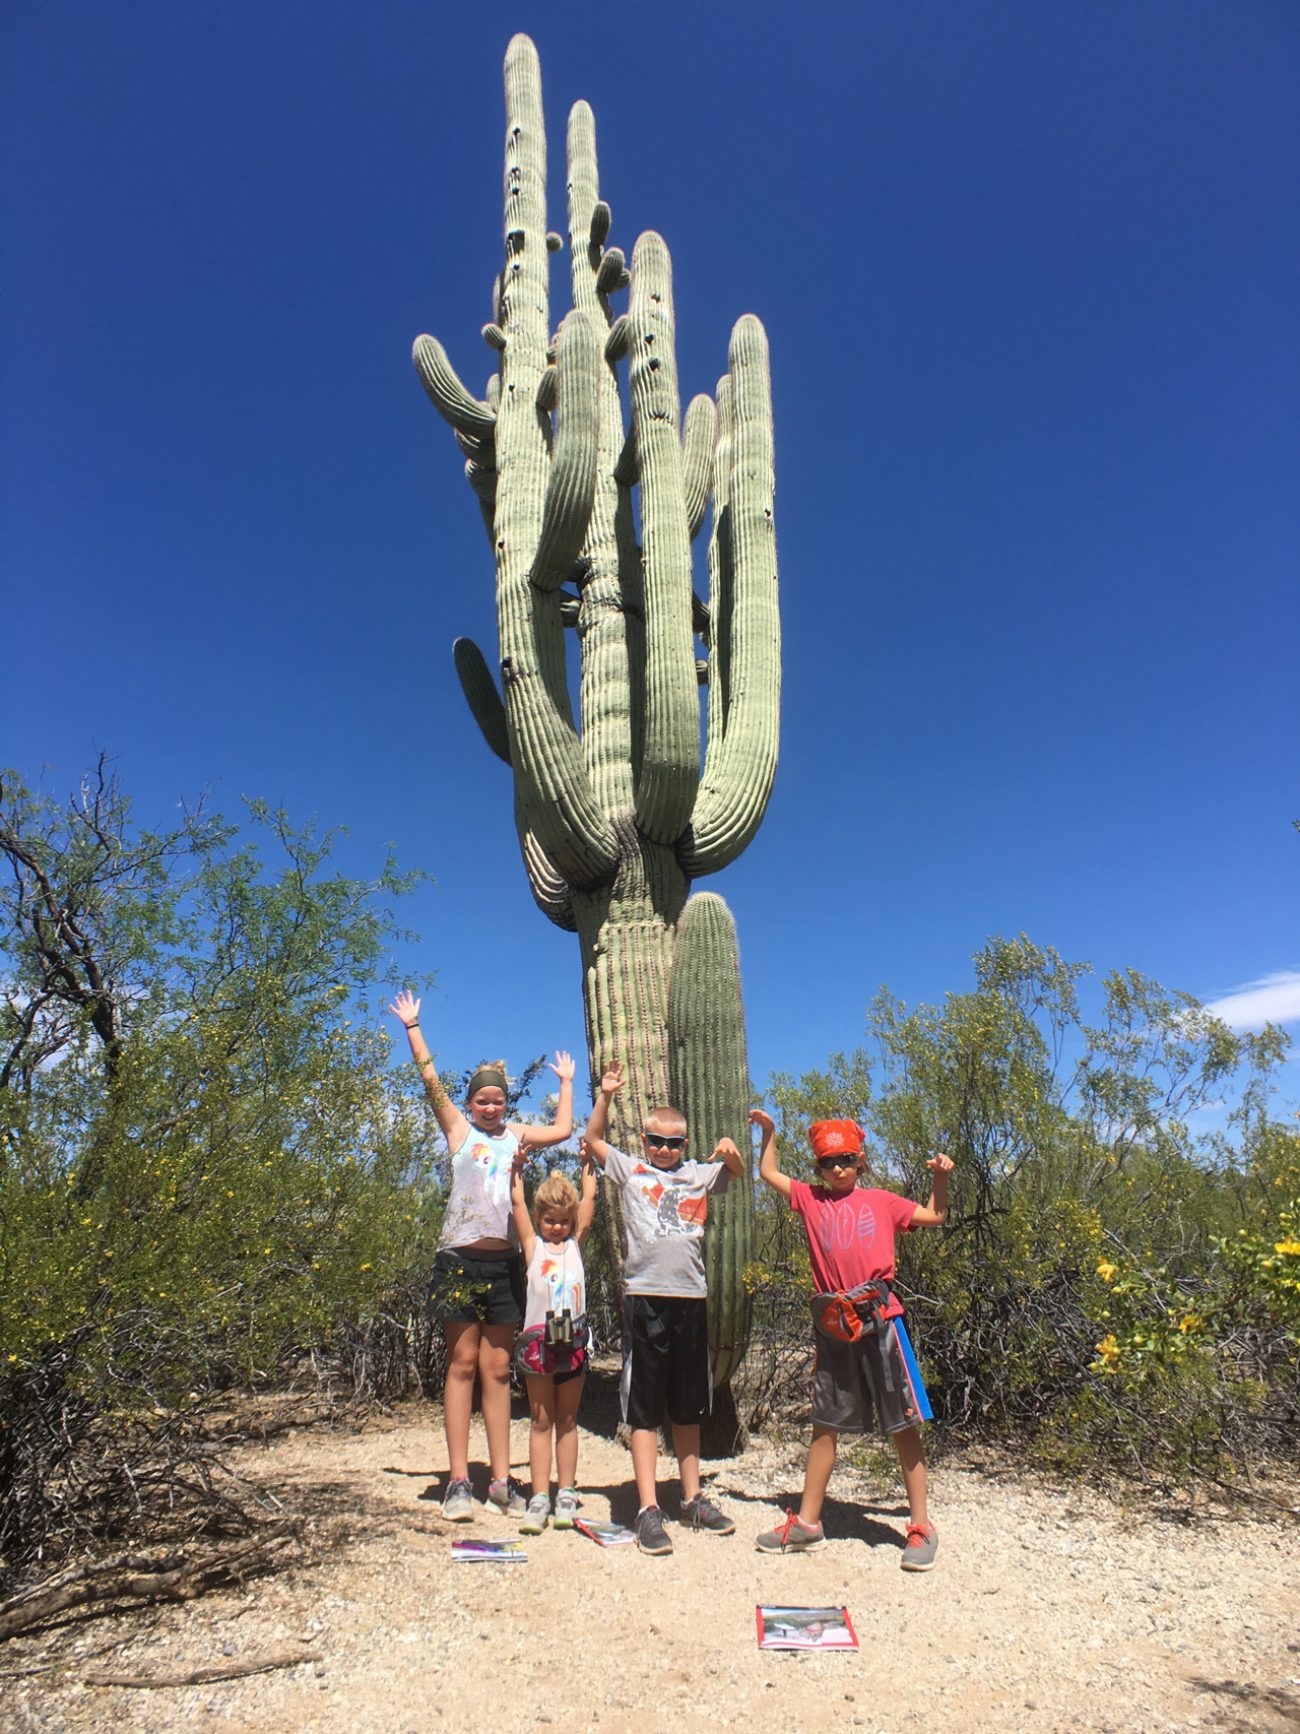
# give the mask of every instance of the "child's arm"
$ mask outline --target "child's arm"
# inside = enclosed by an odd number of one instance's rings
[[[611,1062],[602,1075],[600,1087],[590,1115],[585,1134],[585,1139],[588,1153],[599,1167],[604,1168],[609,1146],[605,1137],[608,1121],[609,1105],[613,1097],[625,1084],[624,1068],[620,1060]]]
[[[406,1029],[413,1059],[420,1071],[426,1092],[434,1113],[451,1149],[458,1149],[468,1130],[468,1122],[463,1114],[448,1098],[438,1078],[435,1064],[421,1033],[419,1023],[420,1000],[414,997],[409,990],[402,989],[389,1008]]]
[[[525,1263],[531,1259],[536,1235],[526,1202],[523,1183],[523,1169],[528,1157],[527,1145],[521,1144],[514,1157],[511,1179],[511,1199],[513,1215]]]
[[[576,1215],[574,1237],[580,1249],[584,1245],[594,1219],[597,1188],[596,1167],[589,1153],[585,1139],[580,1139],[579,1146],[582,1162],[579,1204]]]
[[[744,1161],[740,1151],[734,1142],[728,1138],[724,1137],[718,1141],[711,1158],[712,1162],[721,1162],[727,1169],[732,1178],[739,1178],[744,1169]]]
[[[925,1205],[917,1207],[908,1226],[912,1228],[942,1225],[946,1218],[948,1201],[948,1178],[954,1166],[952,1159],[940,1151],[927,1164],[934,1176],[930,1198]]]
[[[789,1200],[792,1183],[791,1178],[779,1169],[775,1148],[775,1126],[772,1117],[763,1110],[755,1107],[749,1115],[750,1125],[759,1127],[761,1131],[759,1170],[760,1178],[779,1195]]]
[[[558,1050],[550,1068],[561,1081],[555,1121],[550,1127],[533,1125],[527,1127],[528,1141],[535,1148],[549,1147],[563,1143],[570,1137],[573,1129],[573,1116],[572,1109],[575,1063],[568,1051]],[[518,1137],[524,1128],[517,1124],[510,1127]]]

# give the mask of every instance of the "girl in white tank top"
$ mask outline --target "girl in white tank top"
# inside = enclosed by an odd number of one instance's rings
[[[583,1247],[594,1217],[596,1168],[583,1151],[581,1194],[562,1173],[554,1172],[537,1187],[530,1216],[524,1194],[522,1170],[528,1154],[526,1148],[516,1156],[512,1188],[514,1223],[527,1264],[527,1295],[524,1327],[515,1355],[526,1380],[531,1412],[530,1449],[531,1498],[521,1525],[522,1533],[540,1534],[551,1516],[550,1489],[553,1453],[558,1484],[554,1515],[556,1528],[573,1528],[578,1502],[576,1487],[578,1444],[576,1418],[586,1375],[587,1337]]]

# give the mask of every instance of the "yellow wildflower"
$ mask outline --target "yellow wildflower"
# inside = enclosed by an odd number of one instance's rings
[[[1103,1282],[1110,1283],[1116,1275],[1118,1266],[1103,1259],[1096,1268],[1096,1274]]]
[[[1300,1256],[1300,1239],[1291,1237],[1275,1244],[1274,1249],[1276,1253],[1288,1256]]]
[[[1120,1348],[1113,1334],[1109,1334],[1095,1345],[1096,1351],[1108,1367],[1113,1366],[1118,1360],[1120,1356]]]
[[[1187,1313],[1180,1321],[1178,1326],[1180,1333],[1186,1334],[1199,1328],[1203,1322],[1200,1316],[1193,1313]]]

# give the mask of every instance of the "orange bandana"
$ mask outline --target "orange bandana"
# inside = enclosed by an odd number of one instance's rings
[[[856,1155],[862,1152],[864,1144],[862,1131],[856,1123],[846,1120],[828,1120],[814,1123],[809,1127],[809,1136],[814,1156],[818,1158],[833,1155],[852,1154]]]

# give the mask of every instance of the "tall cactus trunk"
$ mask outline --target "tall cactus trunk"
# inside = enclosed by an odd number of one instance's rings
[[[671,261],[662,238],[650,231],[637,239],[630,272],[623,251],[607,244],[612,215],[599,194],[594,121],[587,103],[575,103],[568,125],[568,238],[573,310],[551,330],[547,257],[565,244],[545,227],[546,157],[540,75],[534,44],[520,34],[506,51],[505,252],[483,334],[497,362],[482,400],[465,388],[436,339],[418,337],[413,356],[425,390],[453,429],[491,541],[495,563],[501,689],[478,646],[457,640],[456,672],[489,747],[513,770],[516,825],[530,888],[541,911],[580,939],[593,1084],[607,1062],[622,1059],[630,1082],[611,1133],[624,1148],[635,1149],[645,1112],[669,1100],[686,1114],[695,1156],[706,1160],[720,1135],[747,1144],[748,1084],[734,930],[718,899],[687,897],[692,882],[731,863],[754,837],[772,788],[778,745],[779,659],[770,394],[766,337],[754,316],[737,320],[715,400],[697,395],[682,417],[677,382]],[[752,1239],[752,1184],[747,1176],[717,1212],[706,1236],[715,1381],[724,1385],[743,1355],[749,1312],[742,1278]],[[705,601],[692,590],[692,546],[713,501]],[[580,648],[581,729],[571,713],[565,633],[574,628]],[[625,435],[618,365],[627,361],[631,427]],[[611,298],[630,288],[628,312],[616,317]],[[702,754],[700,685],[709,687]]]

